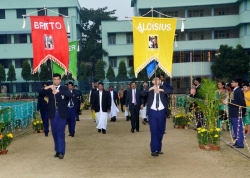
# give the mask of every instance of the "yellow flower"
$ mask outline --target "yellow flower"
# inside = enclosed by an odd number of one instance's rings
[[[213,130],[214,129],[210,129],[211,133]]]
[[[200,129],[202,128],[197,128],[198,131],[202,130]]]
[[[219,133],[220,129],[221,128],[216,128],[216,132],[217,130]]]
[[[36,125],[36,123],[33,124]]]
[[[207,129],[202,129],[201,132],[205,132],[206,130]]]
[[[187,123],[190,124],[190,122]]]
[[[193,115],[190,116],[193,117]]]
[[[199,135],[201,132],[202,131],[198,131]]]
[[[43,121],[40,121],[40,123],[43,123]]]
[[[38,123],[39,123],[39,121],[35,122]]]
[[[217,135],[213,136],[216,138],[219,136]]]

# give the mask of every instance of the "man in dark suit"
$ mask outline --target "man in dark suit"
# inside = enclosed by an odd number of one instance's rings
[[[77,104],[78,109],[76,113],[76,121],[80,121],[79,118],[79,116],[80,108],[83,103],[83,99],[82,92],[79,90],[78,90],[78,86],[76,85],[74,85],[74,89],[80,91],[79,92],[80,94],[81,95],[76,98],[78,99],[76,104]]]
[[[98,88],[99,90],[93,93],[93,97],[92,104],[91,108],[93,113],[95,111],[96,120],[98,132],[101,132],[101,130],[103,134],[106,134],[107,121],[108,117],[108,112],[110,112],[111,106],[111,100],[110,93],[104,90],[103,87],[103,83],[101,82],[98,83]]]
[[[131,123],[132,129],[131,127],[131,132],[134,133],[135,128],[138,133],[139,131],[139,115],[140,109],[143,109],[143,97],[141,95],[141,90],[136,88],[137,87],[135,82],[132,82],[131,85],[132,89],[128,91],[126,99],[126,107],[127,111],[129,109],[131,116]]]
[[[128,91],[131,89],[131,85],[129,84],[127,84],[127,90],[124,91],[124,97],[123,95],[124,99],[124,102],[126,103],[126,99]],[[129,113],[129,111],[125,109],[126,122],[127,120],[128,122],[131,118],[129,115],[128,111]],[[126,105],[126,104],[125,104],[125,105]]]
[[[162,149],[162,139],[164,134],[165,128],[166,113],[168,112],[168,105],[167,94],[172,94],[173,90],[169,89],[168,89],[164,86],[160,86],[161,82],[159,75],[152,80],[152,83],[155,85],[150,88],[145,89],[147,90],[142,91],[142,96],[148,96],[147,105],[147,112],[149,119],[150,128],[151,134],[151,145],[150,143],[151,149],[151,155],[154,156],[159,156],[159,154],[163,154]]]
[[[48,136],[49,128],[48,113],[48,107],[49,99],[47,95],[45,95],[39,94],[38,99],[37,105],[37,109],[38,113],[40,110],[41,117],[43,121],[44,128],[44,132],[46,137]],[[44,83],[43,86],[44,87],[48,86],[48,84],[46,83]]]
[[[235,143],[233,146],[237,148],[244,148],[244,137],[243,132],[242,117],[239,118],[240,114],[239,106],[240,106],[245,107],[246,107],[245,99],[244,98],[244,94],[241,88],[241,79],[237,78],[236,78],[232,80],[231,85],[234,88],[232,93],[230,95],[229,104],[228,102],[229,110],[229,116],[230,116],[233,127],[234,134],[236,138],[236,142]],[[246,110],[245,108],[242,108],[242,115],[240,116],[245,116]],[[234,106],[237,105],[239,105],[238,106]],[[235,105],[233,105],[234,103]]]
[[[65,132],[66,124],[68,117],[68,112],[67,108],[68,102],[68,97],[72,97],[72,93],[69,91],[68,87],[62,86],[60,85],[61,81],[61,75],[56,73],[53,76],[53,85],[48,86],[43,88],[38,91],[39,94],[46,95],[49,97],[49,105],[48,116],[51,122],[51,127],[55,145],[55,149],[56,153],[54,157],[59,157],[59,159],[63,159],[64,158],[65,150]]]
[[[199,91],[201,87],[201,79],[202,78],[198,77],[194,80],[195,87],[196,85],[195,93],[193,97],[196,98],[201,99],[201,94],[200,96]],[[198,121],[197,128],[198,128],[202,127],[203,123],[203,117],[204,117],[202,112],[201,111],[197,111],[195,112],[197,123]],[[194,130],[196,130],[195,128]]]
[[[69,96],[68,101],[69,99],[67,108],[68,110],[68,124],[69,136],[74,137],[75,133],[76,117],[76,115],[79,109],[79,99],[78,99],[81,95],[81,93],[77,90],[73,89],[73,84],[74,83],[70,82],[68,84],[69,91],[72,93],[72,97],[70,97]]]
[[[112,85],[109,87],[110,91],[109,91],[111,98],[111,110],[109,114],[110,119],[111,118],[110,122],[114,122],[116,121],[117,111],[119,112],[118,108],[116,107],[119,105],[119,101],[118,94],[116,91],[113,91],[113,87]]]

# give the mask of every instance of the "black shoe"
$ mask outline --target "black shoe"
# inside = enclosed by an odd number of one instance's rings
[[[110,122],[114,122],[112,117],[110,121]]]
[[[80,121],[78,118],[76,121]]]
[[[166,134],[166,131],[164,131],[164,134]]]
[[[163,152],[162,151],[158,151],[157,154],[163,154]]]
[[[69,134],[68,136],[74,137],[74,134]]]
[[[116,122],[116,117],[113,117],[113,122]]]
[[[145,125],[146,125],[146,121],[144,120],[141,122]]]
[[[131,129],[131,132],[134,133],[134,129]]]
[[[236,145],[237,147],[237,144],[233,144],[235,145],[231,145],[235,147]]]
[[[45,137],[48,137],[48,134],[45,134]]]
[[[102,129],[102,133],[105,134],[106,134],[106,130],[104,129]]]
[[[245,148],[237,145],[236,145],[233,147],[238,148]]]
[[[56,153],[54,156],[55,158],[58,157],[59,157],[59,153]]]
[[[101,129],[98,129],[99,134],[101,131]]]
[[[64,157],[65,156],[61,153],[59,153],[59,157],[58,155],[59,159],[63,159]]]
[[[152,152],[151,155],[152,156],[158,156],[160,155],[156,152]]]
[[[126,119],[126,121],[129,121],[129,116],[127,116]]]
[[[139,128],[138,131],[136,128],[136,132],[139,132]]]

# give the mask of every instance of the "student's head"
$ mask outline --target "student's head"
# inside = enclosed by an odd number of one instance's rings
[[[198,77],[194,80],[194,83],[196,86],[200,84],[201,83],[201,79],[202,78]]]
[[[131,89],[131,85],[129,84],[127,84],[127,90],[130,90]]]
[[[98,88],[101,92],[102,91],[104,87],[103,88],[104,84],[101,82],[98,83]]]
[[[43,86],[44,87],[48,86],[48,83],[44,83]]]
[[[64,84],[64,86],[68,87],[68,84]]]
[[[148,87],[148,83],[146,82],[144,82],[143,87],[143,89],[146,89]]]
[[[111,92],[112,90],[113,92],[113,86],[111,84],[109,88]]]
[[[132,82],[131,85],[132,89],[136,89],[136,82]]]
[[[152,83],[157,86],[159,86],[161,83],[160,75],[159,77],[158,75],[156,76],[152,79]]]
[[[241,86],[243,87],[245,83],[250,83],[246,80],[244,80],[243,82],[242,80]]]
[[[221,81],[219,82],[218,83],[218,89],[225,89],[225,83]]]
[[[160,76],[161,81],[164,82],[165,80],[165,76],[166,75],[162,74]]]
[[[243,85],[243,89],[245,92],[249,91],[250,87],[249,83],[246,83],[246,81]]]
[[[94,84],[94,88],[98,88],[98,82],[95,82]]]
[[[231,83],[231,87],[236,88],[237,87],[241,87],[242,80],[239,78],[234,78]]]
[[[231,83],[229,82],[225,84],[225,88],[228,90],[231,90]]]
[[[61,80],[61,75],[57,73],[53,74],[53,81],[54,85],[58,86],[59,84],[60,86]]]
[[[74,85],[74,89],[78,90],[78,86],[76,85]]]
[[[71,82],[69,82],[68,85],[69,90],[71,91],[73,88],[73,83]]]

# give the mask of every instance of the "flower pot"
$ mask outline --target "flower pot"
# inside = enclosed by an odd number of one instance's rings
[[[189,129],[189,127],[188,126],[184,126],[185,129]]]
[[[38,131],[36,130],[32,131],[35,133],[38,133]]]
[[[44,133],[44,130],[39,130],[39,133]]]
[[[210,149],[213,150],[215,146],[214,144],[210,143],[210,145],[208,145],[212,148]]]
[[[175,125],[175,128],[178,129],[180,127],[177,125]]]
[[[179,126],[179,129],[183,129],[185,127],[183,126]]]
[[[220,146],[215,146],[214,145],[213,150],[218,151],[220,150]]]
[[[6,155],[8,152],[8,150],[1,150],[1,154],[4,155]]]
[[[205,149],[204,146],[205,145],[199,145],[200,149]]]
[[[206,145],[204,146],[206,151],[210,151],[211,150],[211,146]]]

